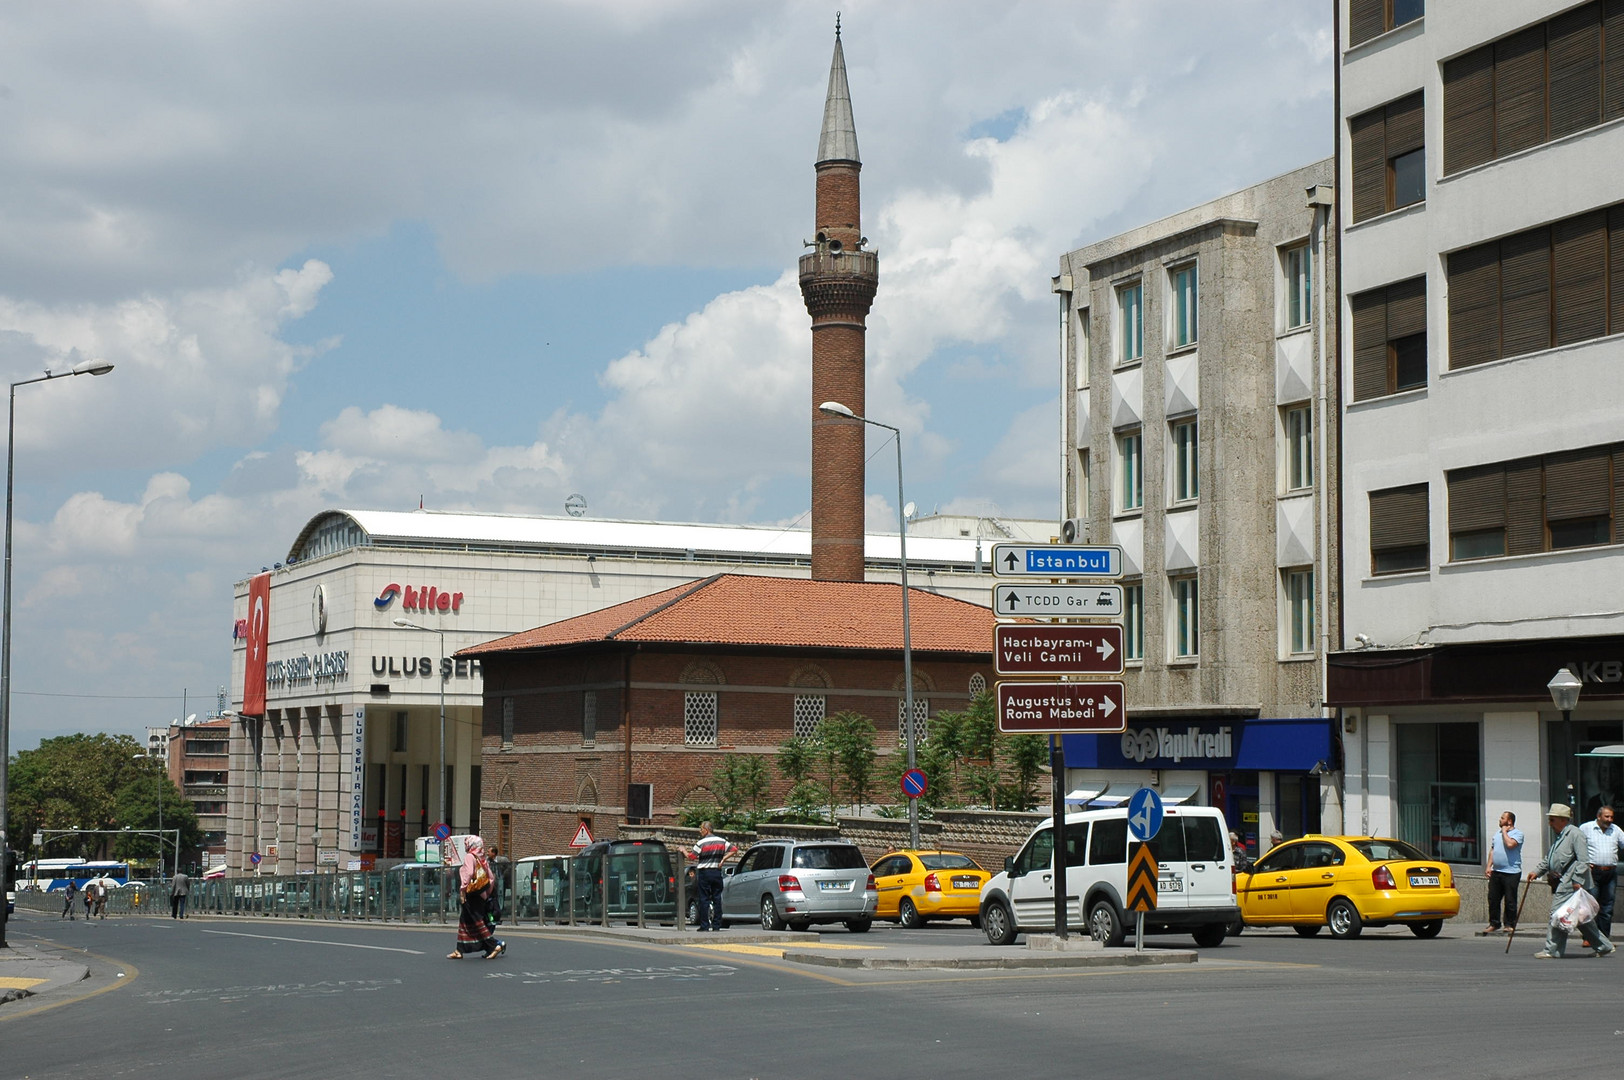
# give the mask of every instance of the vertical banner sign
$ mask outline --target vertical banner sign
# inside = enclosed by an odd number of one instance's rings
[[[365,706],[357,706],[354,711],[349,723],[346,736],[349,741],[350,781],[349,790],[350,852],[360,852],[363,847],[363,833],[365,825],[364,804],[364,786],[366,761],[365,748]]]
[[[248,599],[249,609],[247,632],[245,674],[242,713],[251,716],[264,716],[266,709],[266,687],[268,636],[268,617],[270,574],[264,573],[251,578]]]

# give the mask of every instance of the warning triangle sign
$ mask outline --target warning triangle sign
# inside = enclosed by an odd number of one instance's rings
[[[1147,843],[1139,842],[1133,845],[1134,849],[1130,857],[1127,887],[1127,910],[1137,912],[1155,911],[1157,904],[1158,864]]]
[[[593,841],[587,822],[581,821],[579,827],[569,845],[573,848],[583,848],[590,845]]]

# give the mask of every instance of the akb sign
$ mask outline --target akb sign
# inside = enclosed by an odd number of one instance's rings
[[[407,611],[444,612],[458,613],[464,597],[464,593],[443,591],[435,587],[424,586],[414,587],[391,583],[385,587],[374,601],[375,607],[380,610],[386,609],[403,592],[402,609]]]

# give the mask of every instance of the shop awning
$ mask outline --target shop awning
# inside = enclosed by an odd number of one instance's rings
[[[1330,719],[1322,718],[1259,720],[1248,722],[1242,730],[1234,768],[1241,770],[1288,772],[1309,772],[1319,765],[1323,770],[1332,767]]]
[[[1109,788],[1109,783],[1096,786],[1079,788],[1067,793],[1064,800],[1068,805],[1079,804],[1087,804],[1104,794]]]
[[[1161,794],[1164,805],[1179,805],[1194,797],[1199,789],[1197,785],[1187,784],[1183,785],[1169,785],[1166,791]]]
[[[1573,756],[1581,758],[1619,758],[1624,757],[1624,744],[1614,744],[1610,745],[1597,747],[1590,751],[1577,753]]]

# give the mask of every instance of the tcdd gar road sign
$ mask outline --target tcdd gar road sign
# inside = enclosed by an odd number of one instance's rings
[[[993,566],[998,576],[1023,576],[1119,578],[1123,572],[1121,547],[1112,546],[1077,546],[996,544],[993,549]]]
[[[999,675],[1120,675],[1123,671],[1123,629],[1116,625],[1007,623],[996,625],[994,650],[995,672]]]
[[[1122,614],[1122,587],[1115,585],[1034,585],[1002,583],[993,588],[993,610],[999,618],[1030,616],[1062,618],[1115,618]]]
[[[1124,686],[1120,681],[1088,683],[1001,682],[996,685],[999,730],[1008,733],[1117,733],[1126,730]]]

